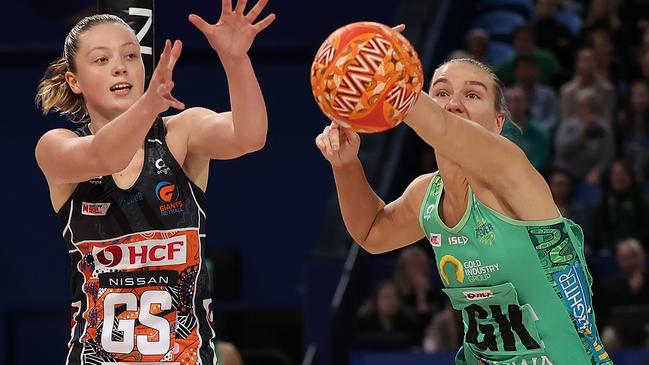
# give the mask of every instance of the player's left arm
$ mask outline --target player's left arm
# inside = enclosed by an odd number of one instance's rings
[[[200,155],[215,159],[224,159],[233,158],[261,149],[265,144],[268,125],[268,118],[264,99],[250,60],[247,54],[257,34],[270,25],[276,17],[272,13],[255,24],[255,21],[266,5],[268,0],[260,0],[245,14],[247,0],[239,0],[233,10],[231,0],[223,0],[221,16],[217,24],[210,24],[195,14],[190,14],[189,19],[205,36],[218,55],[225,70],[229,89],[231,112],[217,113],[205,108],[192,108],[175,116],[176,122],[183,125],[187,132],[187,153]]]
[[[521,212],[519,219],[549,218],[556,216],[556,207],[553,202],[547,183],[529,161],[522,150],[507,138],[490,131],[476,123],[449,112],[440,107],[428,94],[422,92],[416,103],[404,121],[427,143],[443,156],[461,166],[464,171],[481,185],[490,190],[515,212]],[[534,205],[534,217],[524,216],[530,211],[529,206]],[[500,117],[499,123],[504,123],[504,114]]]

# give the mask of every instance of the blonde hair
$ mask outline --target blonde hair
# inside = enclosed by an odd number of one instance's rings
[[[76,72],[75,57],[79,48],[79,38],[81,35],[97,25],[107,23],[116,23],[121,24],[132,30],[125,21],[115,15],[105,14],[99,14],[86,17],[80,20],[70,31],[66,37],[62,56],[50,64],[47,68],[42,79],[40,80],[35,98],[35,102],[44,116],[51,111],[57,112],[73,121],[78,121],[86,116],[87,112],[83,95],[74,93],[66,82],[65,75],[67,71]]]

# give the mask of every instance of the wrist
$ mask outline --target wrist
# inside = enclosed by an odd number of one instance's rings
[[[358,169],[362,169],[362,165],[360,159],[356,156],[349,161],[342,161],[335,163],[331,163],[332,168],[335,174],[339,174],[337,173],[343,174]]]
[[[218,52],[217,53],[226,72],[230,70],[250,64],[250,60],[247,53],[240,55],[225,55]]]
[[[132,107],[134,107],[142,113],[146,117],[150,116],[157,117],[157,115],[164,111],[157,111],[153,103],[150,99],[151,96],[147,90],[140,98],[140,99],[135,102]]]

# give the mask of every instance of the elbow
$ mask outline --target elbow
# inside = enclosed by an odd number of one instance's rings
[[[384,253],[385,251],[378,242],[370,240],[371,239],[367,238],[363,240],[361,240],[355,239],[356,242],[367,252],[373,255],[376,255]]]
[[[370,254],[375,255],[377,255],[385,252],[379,250],[375,247],[364,245],[366,246],[361,245],[361,246],[364,250]]]
[[[264,148],[266,143],[266,135],[264,134],[265,135],[252,139],[248,144],[248,151],[249,153],[258,151]]]
[[[241,144],[241,148],[243,153],[251,153],[256,152],[264,148],[266,143],[266,133],[250,136],[244,140]]]

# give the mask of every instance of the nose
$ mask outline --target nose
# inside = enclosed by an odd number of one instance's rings
[[[454,95],[450,97],[449,96],[447,104],[445,105],[445,109],[450,112],[452,113],[459,114],[463,114],[464,112],[464,107],[460,100],[459,101],[457,96]]]
[[[120,58],[119,60],[117,60],[113,66],[112,73],[113,76],[127,75],[127,70],[124,63]]]

